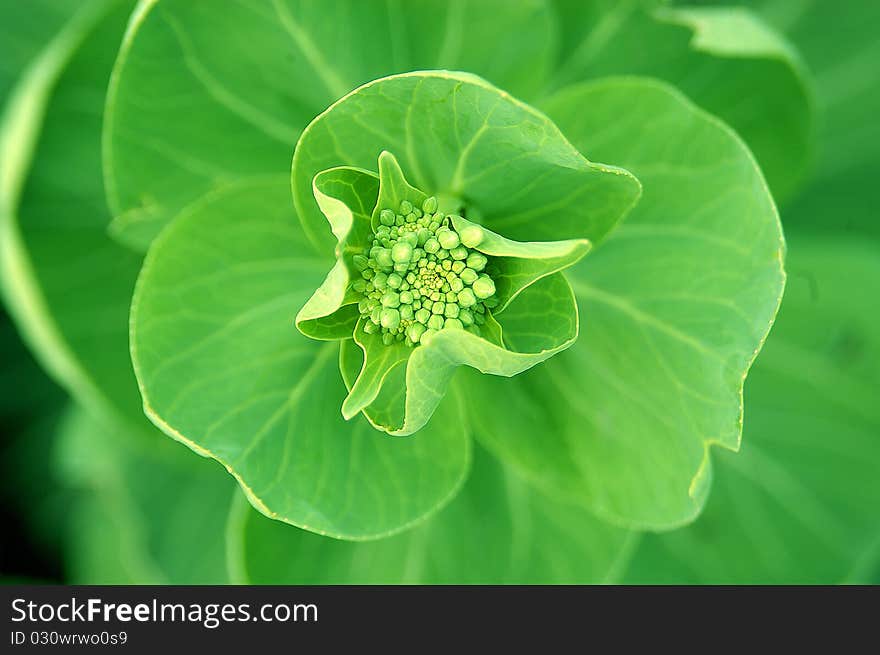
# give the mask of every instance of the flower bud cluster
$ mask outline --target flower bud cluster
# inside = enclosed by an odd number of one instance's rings
[[[354,263],[361,275],[352,284],[352,288],[364,297],[357,303],[366,333],[380,333],[386,346],[399,341],[411,346],[419,345],[441,329],[467,329],[478,332],[485,321],[486,311],[498,305],[494,281],[486,272],[488,257],[475,249],[484,238],[483,230],[478,226],[468,226],[460,234],[453,228],[451,218],[437,211],[437,198],[429,197],[420,208],[407,201],[402,201],[396,212],[391,208],[382,209],[371,246],[366,254],[354,256]]]

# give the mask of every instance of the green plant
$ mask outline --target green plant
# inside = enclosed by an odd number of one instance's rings
[[[820,367],[850,399],[870,396],[878,381],[863,371],[850,371],[819,335],[844,317],[866,363],[876,362],[876,345],[864,319],[878,308],[818,307],[802,295],[788,301],[747,393],[743,455],[743,387],[783,299],[785,247],[774,197],[795,206],[811,165],[814,104],[807,68],[791,45],[753,12],[740,8],[662,7],[653,2],[427,1],[403,7],[379,2],[267,0],[228,4],[221,13],[206,3],[95,1],[78,8],[29,66],[9,96],[2,134],[2,283],[9,310],[42,363],[79,403],[59,430],[58,467],[67,485],[94,487],[73,518],[71,568],[79,579],[104,581],[491,582],[799,580],[797,570],[719,565],[746,547],[735,537],[701,543],[701,531],[727,524],[749,502],[766,538],[804,539],[826,522],[788,475],[810,476],[828,431],[802,432],[804,453],[791,455],[785,440],[803,407],[829,400],[797,388],[790,372]],[[794,562],[806,576],[843,577],[855,558],[871,571],[869,518],[877,487],[868,482],[880,455],[868,436],[878,417],[844,400],[824,404],[828,422],[849,425],[847,454],[819,486],[833,492],[847,476],[871,488],[862,503],[836,518],[840,533]],[[809,271],[834,299],[849,291],[835,271],[876,278],[876,251],[833,237],[826,246],[806,236],[788,271]],[[808,508],[796,526],[776,518],[780,501]],[[209,557],[193,551],[192,530],[215,536]],[[120,543],[104,543],[92,525],[116,525]],[[222,465],[237,481],[173,443],[167,435]],[[787,459],[755,454],[767,443]]]

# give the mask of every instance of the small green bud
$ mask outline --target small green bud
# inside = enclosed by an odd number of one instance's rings
[[[424,249],[426,253],[434,254],[438,252],[441,247],[439,242],[436,238],[432,237],[428,238],[424,244]]]
[[[476,304],[477,300],[475,294],[470,288],[466,288],[457,294],[458,304],[463,308],[471,307]]]
[[[460,309],[458,305],[450,302],[446,304],[444,314],[448,318],[458,318]]]
[[[415,320],[422,324],[427,324],[427,323],[431,316],[431,312],[428,310],[423,308],[416,311],[414,316]]]
[[[444,319],[442,316],[435,314],[430,317],[427,324],[428,328],[435,330],[439,330],[443,328],[444,323]]]
[[[375,232],[377,237],[385,237],[387,238],[390,234],[390,230],[389,226],[383,224],[378,226]]]
[[[400,320],[400,314],[398,310],[393,308],[387,308],[380,311],[380,323],[382,327],[388,330],[394,330],[399,326]]]
[[[410,305],[413,301],[413,294],[409,291],[404,291],[400,293],[399,298],[401,304]]]
[[[362,255],[355,255],[353,258],[353,263],[356,268],[360,271],[365,270],[368,266],[369,261],[368,258]]]
[[[478,273],[474,270],[470,268],[466,268],[460,273],[460,278],[466,285],[470,285],[474,283],[478,278]]]
[[[412,203],[404,199],[400,204],[399,208],[401,214],[406,214],[410,213],[413,209]]]
[[[483,270],[487,262],[487,258],[482,253],[476,252],[471,252],[466,259],[466,263],[468,267],[478,272]]]
[[[401,276],[395,273],[393,273],[387,276],[387,285],[394,289],[399,289],[401,285],[402,281]]]
[[[453,260],[465,260],[468,256],[468,249],[463,246],[459,246],[450,250],[450,254]]]
[[[484,299],[488,298],[494,294],[496,290],[494,282],[488,276],[484,275],[478,278],[472,285],[473,293],[479,298]]]
[[[367,282],[361,278],[355,280],[352,284],[352,289],[359,293],[364,293],[366,289]]]
[[[469,248],[473,248],[479,245],[482,241],[484,237],[484,233],[481,227],[474,225],[470,225],[463,229],[460,234],[460,238],[462,243]]]
[[[452,271],[457,274],[459,274],[464,270],[466,266],[463,261],[456,261],[452,263]]]
[[[422,335],[425,331],[426,327],[420,323],[412,323],[407,329],[407,335],[412,343],[418,343]]]
[[[405,221],[407,224],[411,224],[415,222],[418,218],[414,212],[415,211],[412,211],[405,216]]]
[[[441,260],[446,260],[449,256],[449,251],[441,248],[438,252],[437,251],[436,257]]]
[[[399,310],[401,320],[407,320],[411,321],[414,317],[414,313],[411,305],[405,304],[401,304]]]
[[[405,263],[409,262],[412,255],[413,248],[410,244],[404,241],[398,241],[393,247],[391,251],[391,259],[396,263]]]
[[[428,198],[424,201],[422,205],[422,209],[425,214],[432,214],[437,211],[438,203],[437,198],[432,196]]]
[[[456,277],[455,279],[450,282],[451,291],[457,293],[463,290],[464,284],[460,278]]]
[[[396,292],[392,291],[388,291],[382,296],[381,301],[382,305],[387,308],[395,308],[400,305],[400,301],[399,296]]]
[[[423,227],[417,231],[417,242],[419,246],[423,246],[431,236],[431,232],[426,228]]]
[[[392,345],[395,339],[394,340],[394,335],[390,333],[384,333],[382,337],[383,344],[387,346],[388,346]]]
[[[474,317],[470,310],[466,309],[460,309],[459,313],[458,318],[464,326],[468,326],[473,325],[474,321]]]
[[[382,311],[380,307],[375,307],[371,312],[370,319],[374,324],[379,325],[381,320],[381,311]]]
[[[369,334],[373,334],[377,332],[379,328],[376,324],[371,321],[365,321],[363,325],[363,329],[365,333]]]
[[[451,303],[453,303],[457,301],[457,293],[451,290],[450,290],[446,292],[446,302]]]
[[[383,209],[380,213],[380,223],[385,226],[389,226],[394,225],[395,221],[395,216],[394,212],[389,209]]]
[[[381,268],[388,268],[392,267],[393,263],[392,255],[391,251],[386,248],[380,248],[377,252],[374,259]]]
[[[405,221],[403,216],[399,215],[397,215],[395,219],[395,224],[397,227],[401,227],[404,225]]]
[[[461,321],[456,318],[447,318],[444,322],[444,328],[462,329],[463,325]]]
[[[434,301],[428,300],[423,300],[422,305],[423,308],[429,311],[431,310]]]
[[[378,272],[373,279],[373,284],[376,289],[381,290],[387,287],[387,283],[388,275],[382,272]]]
[[[460,242],[458,234],[451,230],[447,229],[447,230],[437,232],[437,238],[443,249],[451,250],[459,246]]]
[[[434,302],[432,306],[431,310],[433,314],[443,314],[445,310],[445,302]]]

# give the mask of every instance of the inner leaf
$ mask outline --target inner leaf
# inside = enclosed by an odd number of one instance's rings
[[[538,318],[530,323],[514,320],[510,325],[527,327],[538,352],[523,351],[505,340],[503,328],[496,319],[528,287],[581,259],[591,245],[584,239],[554,242],[515,242],[463,217],[442,211],[440,201],[408,183],[394,155],[384,150],[378,158],[379,176],[360,169],[340,167],[318,173],[313,183],[315,197],[337,240],[337,261],[323,282],[299,313],[296,324],[305,335],[319,339],[352,339],[363,355],[356,357],[346,345],[340,367],[350,391],[341,408],[347,420],[363,412],[375,427],[396,434],[410,434],[423,426],[442,397],[454,369],[463,363],[492,374],[515,375],[570,344],[577,332],[577,310],[566,283],[541,287],[558,291],[563,312],[543,312],[526,299],[526,314]],[[413,350],[428,347],[440,333],[450,337],[435,346],[436,353],[412,360]],[[547,298],[541,292],[530,298]],[[556,321],[562,328],[544,324]]]

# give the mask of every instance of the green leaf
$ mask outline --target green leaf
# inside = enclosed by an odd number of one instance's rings
[[[400,345],[385,346],[376,336],[356,332],[355,341],[364,353],[359,363],[351,352],[349,368],[343,371],[350,393],[343,406],[343,413],[350,416],[361,409],[373,425],[394,435],[408,435],[420,430],[444,397],[455,371],[463,365],[489,375],[511,377],[519,374],[563,351],[574,343],[578,334],[577,312],[571,287],[561,274],[554,274],[529,287],[507,311],[499,317],[495,328],[501,337],[497,341],[462,330],[444,329],[435,334],[429,342],[413,349]],[[402,379],[392,374],[397,367],[406,376]],[[427,438],[420,432],[418,439]],[[385,388],[388,395],[380,396]]]
[[[294,157],[292,179],[296,208],[308,234],[323,251],[331,252],[333,243],[312,193],[312,180],[321,171],[342,165],[368,169],[373,168],[376,155],[384,150],[395,152],[413,184],[426,194],[439,197],[445,213],[461,213],[457,208],[466,207],[467,217],[504,236],[522,241],[576,239],[602,240],[631,208],[639,195],[639,183],[624,169],[588,162],[567,140],[547,117],[471,74],[438,71],[391,76],[364,85],[329,108],[309,125],[299,140]]]
[[[593,583],[614,581],[631,553],[635,535],[603,523],[581,508],[549,499],[485,453],[477,449],[473,474],[459,496],[435,517],[413,530],[381,541],[365,543],[340,542],[283,527],[256,514],[243,504],[230,516],[230,569],[239,573],[234,582],[256,584],[514,584]]]
[[[589,241],[515,242],[457,215],[447,217],[457,234],[471,233],[470,251],[490,255],[496,307],[485,316],[486,326],[467,326],[458,330],[442,330],[447,347],[427,342],[428,337],[415,349],[409,339],[386,344],[382,333],[365,330],[376,327],[376,320],[354,311],[356,302],[368,300],[364,294],[353,291],[352,280],[363,280],[355,258],[365,260],[375,241],[381,212],[408,203],[419,209],[429,198],[408,183],[394,155],[384,150],[379,157],[378,187],[373,174],[354,168],[333,168],[316,175],[313,184],[315,196],[337,240],[337,262],[316,292],[309,299],[297,315],[297,327],[307,336],[320,339],[352,337],[363,352],[359,365],[355,356],[348,357],[344,374],[349,393],[342,405],[342,415],[349,420],[362,411],[374,426],[397,436],[415,433],[428,421],[442,397],[456,367],[463,364],[497,375],[514,375],[568,347],[577,336],[577,310],[570,288],[562,278],[527,292],[521,307],[515,307],[506,340],[519,348],[507,346],[496,321],[530,285],[579,261],[591,247]],[[374,408],[384,385],[401,385],[404,393],[391,387]],[[432,354],[422,354],[410,359],[410,355],[423,348],[432,349]],[[405,365],[406,375],[391,375],[394,369]]]
[[[361,246],[371,238],[371,218],[379,188],[379,178],[373,173],[345,167],[340,167],[321,172],[315,178],[313,184],[315,197],[330,225],[332,231],[338,242],[336,250],[337,261],[324,281],[297,314],[296,326],[305,335],[315,339],[334,340],[352,337],[358,319],[357,304],[360,295],[353,293],[349,286],[355,266],[353,256],[361,254]]]
[[[68,496],[73,498],[72,509],[66,521],[65,564],[70,581],[87,584],[220,584],[227,582],[224,534],[229,505],[236,486],[217,464],[193,457],[182,447],[153,430],[142,433],[128,424],[111,423],[72,407],[59,428],[56,458],[58,468],[68,487]]]
[[[475,430],[484,444],[547,489],[585,503],[604,519],[635,527],[665,529],[693,520],[703,505],[711,478],[710,445],[737,450],[741,431],[743,379],[775,316],[783,285],[783,240],[774,205],[749,151],[729,129],[660,82],[635,79],[615,79],[571,88],[548,102],[546,109],[574,142],[601,159],[613,155],[640,178],[645,195],[628,220],[588,258],[568,272],[583,318],[579,341],[565,353],[510,381],[465,379],[474,407]],[[503,398],[503,411],[486,411]]]
[[[309,340],[293,329],[293,313],[319,283],[328,261],[312,250],[291,208],[286,176],[231,186],[193,205],[170,225],[149,250],[132,306],[132,356],[148,415],[164,431],[202,454],[219,459],[236,477],[255,506],[269,516],[320,533],[355,539],[383,536],[413,524],[443,505],[458,491],[468,468],[470,444],[455,397],[447,400],[417,440],[392,439],[373,430],[363,418],[346,423],[338,411],[345,394],[337,365],[338,345]]]
[[[141,419],[141,402],[130,366],[127,337],[128,309],[140,258],[115,244],[105,233],[109,216],[104,206],[100,164],[101,111],[112,59],[122,33],[130,4],[125,2],[86,3],[24,73],[11,98],[0,132],[2,179],[0,190],[0,283],[9,309],[24,337],[44,367],[75,396],[95,409]]]
[[[287,170],[295,142],[305,124],[335,100],[364,82],[392,73],[427,68],[463,68],[485,76],[513,92],[530,93],[543,83],[553,50],[553,16],[543,0],[528,0],[511,5],[507,0],[425,0],[413,5],[380,2],[264,0],[228,4],[221,12],[209,4],[178,0],[144,2],[134,16],[121,50],[108,100],[106,171],[115,235],[143,248],[176,213],[197,198],[231,181]]]
[[[880,498],[880,413],[876,401],[880,388],[880,335],[877,330],[880,306],[877,294],[865,294],[863,290],[880,288],[880,255],[875,245],[832,236],[792,239],[789,268],[791,277],[779,319],[746,385],[747,421],[742,454],[719,456],[715,486],[704,513],[694,525],[667,535],[645,537],[625,581],[641,583],[800,584],[873,583],[880,572],[880,530],[876,521]]]
[[[756,156],[777,199],[789,199],[809,171],[812,158],[814,109],[809,77],[796,51],[777,33],[748,9],[740,7],[656,7],[660,3],[642,0],[554,0],[561,19],[563,49],[555,81],[556,88],[588,79],[625,74],[657,77],[678,87],[701,107],[725,120],[741,135]]]

